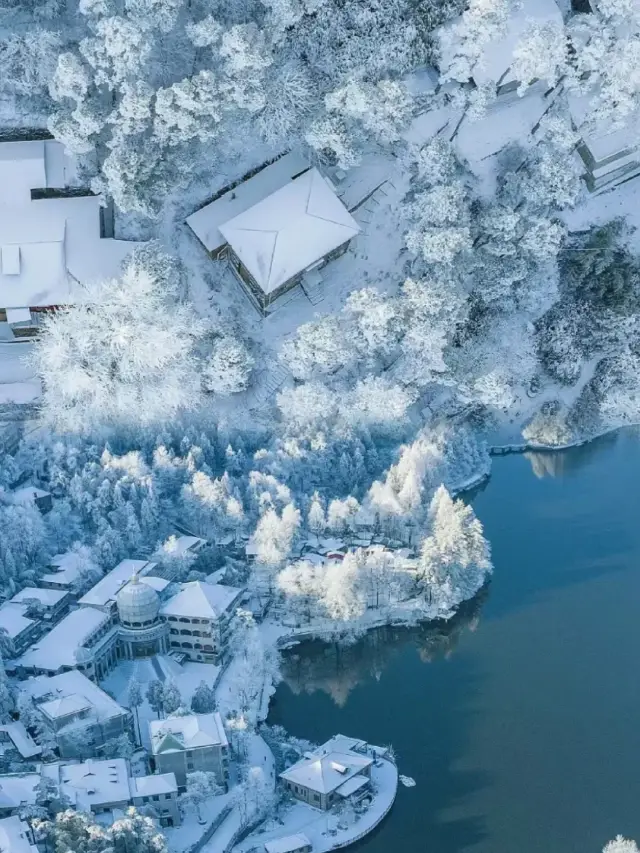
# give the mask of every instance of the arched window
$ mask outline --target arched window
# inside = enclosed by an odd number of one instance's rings
[[[181,646],[184,648],[188,648],[189,649],[193,648],[192,644],[188,642],[182,642]]]
[[[181,635],[186,635],[191,636],[191,631],[187,629],[181,629],[180,632]]]

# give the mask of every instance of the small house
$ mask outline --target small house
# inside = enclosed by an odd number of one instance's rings
[[[0,850],[9,853],[39,853],[38,848],[35,843],[33,832],[28,823],[16,815],[0,819]]]
[[[28,484],[16,489],[12,492],[12,497],[15,504],[24,504],[33,503],[39,510],[44,515],[52,509],[52,497],[50,492],[36,487],[30,484]]]
[[[212,257],[225,258],[254,306],[264,315],[268,314],[277,299],[303,280],[304,276],[317,270],[346,251],[352,238],[359,233],[360,228],[326,179],[298,155],[291,152],[258,172],[189,217],[187,223]]]
[[[315,750],[305,754],[303,758],[280,774],[280,778],[291,795],[309,805],[325,811],[344,800],[363,797],[370,789],[371,774],[374,758],[368,754],[366,745],[362,742],[338,735]]]

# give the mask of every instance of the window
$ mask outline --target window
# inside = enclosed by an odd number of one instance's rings
[[[194,765],[192,761],[188,761],[187,764],[187,770],[192,770],[194,769]]]
[[[191,643],[187,642],[182,642],[181,645],[184,648],[192,649],[193,647]]]
[[[193,752],[192,750],[188,750],[187,749],[186,754],[188,758],[192,758],[193,756]]]
[[[159,795],[154,795],[150,798],[154,801],[159,801],[160,798]]]
[[[319,802],[320,800],[320,795],[316,793],[314,793],[313,796],[314,801]]]

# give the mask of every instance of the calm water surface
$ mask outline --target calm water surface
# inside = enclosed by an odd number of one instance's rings
[[[541,454],[496,458],[488,486],[470,497],[493,547],[495,574],[489,591],[447,628],[380,632],[344,652],[314,643],[298,647],[286,658],[285,681],[278,689],[270,718],[295,734],[320,742],[339,731],[378,743],[394,743],[401,772],[416,779],[416,788],[401,788],[394,809],[384,824],[360,846],[367,853],[450,853],[463,850],[490,853],[596,853],[618,832],[640,839],[640,441],[637,433],[625,432],[561,455]]]

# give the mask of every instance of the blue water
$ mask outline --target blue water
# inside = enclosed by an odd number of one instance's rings
[[[393,743],[401,772],[416,779],[415,788],[401,788],[394,809],[382,826],[361,844],[367,853],[448,853],[465,850],[490,853],[597,853],[617,832],[640,839],[640,441],[630,430],[560,455],[511,456],[495,459],[491,479],[482,491],[469,496],[492,544],[495,574],[486,596],[446,630],[384,631],[345,651],[310,643],[287,654],[284,683],[278,688],[270,718],[295,734],[320,742],[338,731],[382,744]]]

